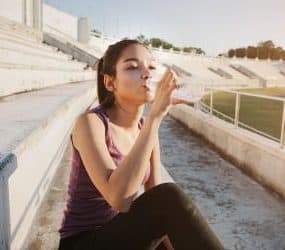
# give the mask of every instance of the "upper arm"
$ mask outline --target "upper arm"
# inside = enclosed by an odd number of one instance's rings
[[[150,160],[151,166],[150,176],[148,180],[145,184],[145,190],[149,190],[148,189],[161,183],[161,168],[160,151],[160,147],[158,135],[156,141],[156,142],[153,150],[151,156]]]
[[[104,197],[110,204],[112,203],[109,189],[108,180],[113,171],[116,167],[109,153],[105,140],[105,128],[103,123],[97,115],[93,113],[85,114],[79,116],[76,122],[72,134],[73,142],[76,149],[78,150],[84,166],[92,182]]]

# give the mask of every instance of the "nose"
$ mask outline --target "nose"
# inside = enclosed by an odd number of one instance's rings
[[[141,73],[141,79],[146,80],[150,78],[151,78],[151,70],[147,67],[143,67]]]

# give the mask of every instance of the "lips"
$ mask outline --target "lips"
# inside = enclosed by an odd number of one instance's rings
[[[141,85],[148,90],[151,90],[151,86],[150,81],[147,81]]]
[[[149,91],[151,90],[151,88],[149,84],[143,84],[145,85],[141,85]]]

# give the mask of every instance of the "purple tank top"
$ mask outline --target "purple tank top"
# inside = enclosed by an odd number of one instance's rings
[[[94,185],[89,177],[81,159],[80,154],[74,146],[71,137],[72,147],[72,162],[68,188],[68,197],[61,226],[59,230],[60,236],[62,239],[79,233],[84,231],[95,230],[99,228],[110,220],[119,213],[110,206]],[[109,118],[103,107],[99,105],[97,107],[87,111],[87,113],[96,113],[99,118],[103,121],[105,128],[105,134],[106,144],[110,154],[117,167],[124,157],[120,152],[113,142],[112,139],[109,127]],[[150,173],[150,167],[148,170],[143,181],[142,186],[148,180]],[[138,125],[140,130],[143,124],[142,117]]]

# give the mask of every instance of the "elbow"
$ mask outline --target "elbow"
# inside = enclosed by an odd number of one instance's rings
[[[126,199],[119,198],[115,197],[112,197],[110,200],[110,206],[115,210],[121,212],[128,212],[130,208],[131,204],[131,202]]]

